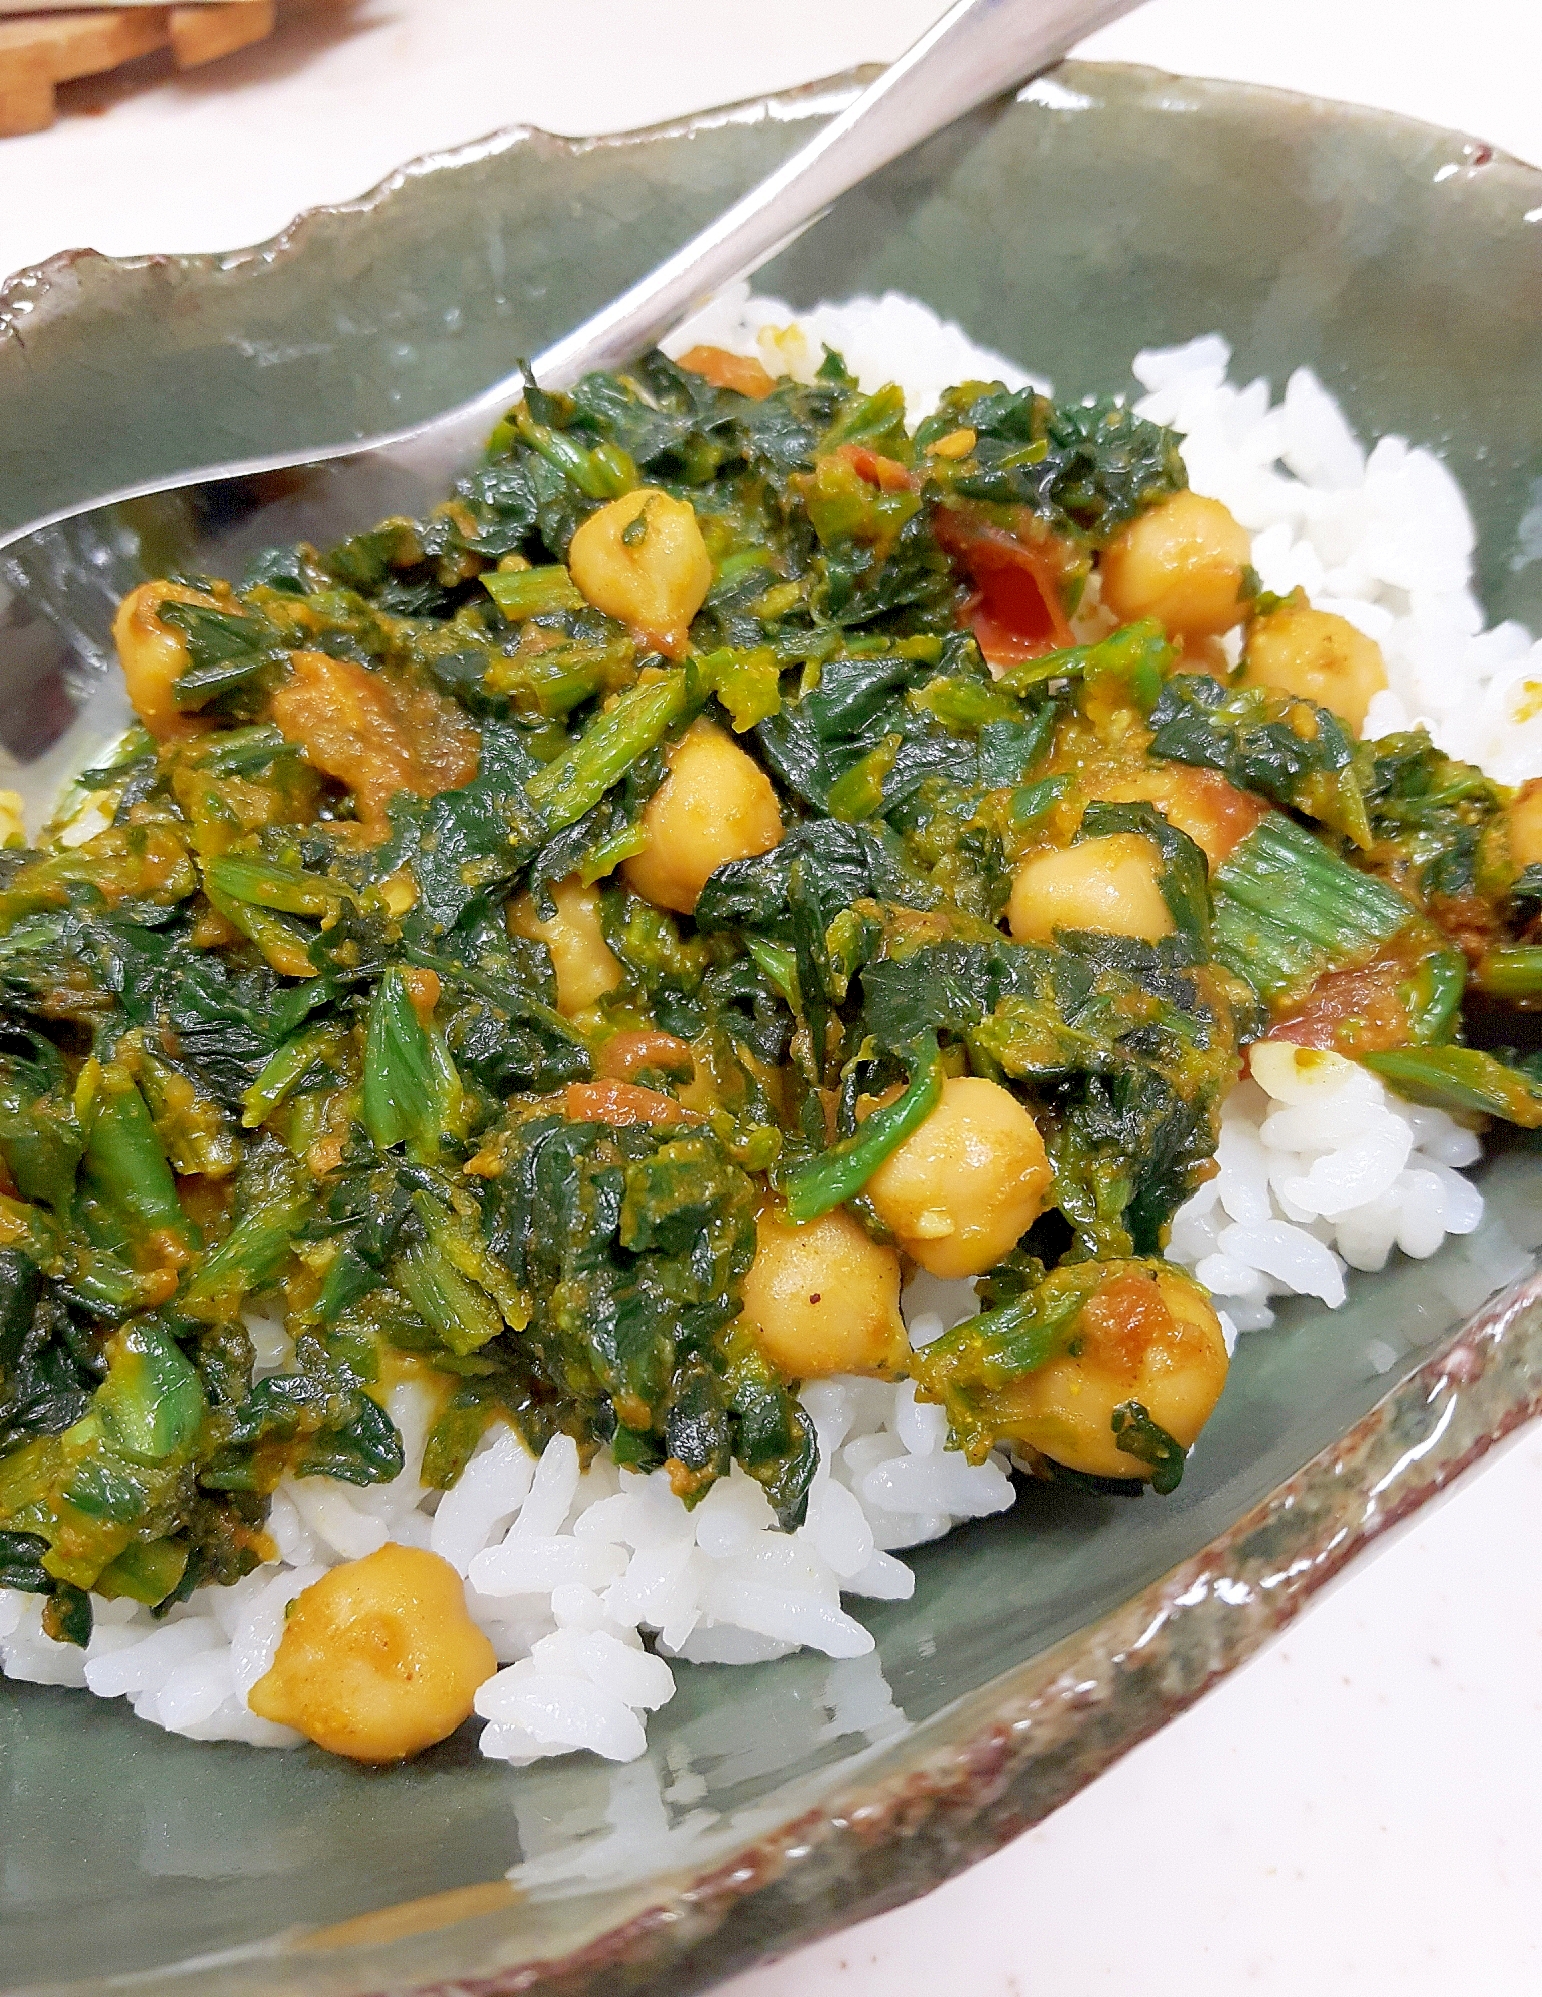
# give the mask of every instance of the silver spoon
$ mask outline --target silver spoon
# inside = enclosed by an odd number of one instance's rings
[[[566,389],[588,371],[620,366],[658,342],[726,283],[751,273],[814,221],[844,192],[962,115],[1058,58],[1083,36],[1131,9],[1138,0],[957,0],[933,27],[813,139],[670,258],[540,355],[531,372],[544,389]],[[390,512],[415,512],[445,493],[455,475],[469,466],[495,421],[523,392],[524,376],[516,372],[452,412],[405,431],[147,480],[85,505],[65,508],[0,537],[0,572],[11,596],[9,641],[22,626],[31,652],[39,651],[37,625],[51,626],[53,666],[77,701],[108,657],[109,621],[118,596],[140,579],[136,538],[116,512],[125,502],[154,495],[198,494],[185,518],[229,522],[261,512],[265,543],[347,530]],[[38,802],[68,773],[79,724],[11,761],[28,766],[26,787]],[[191,530],[176,565],[191,570],[217,568],[241,537]],[[282,503],[272,506],[269,474],[284,472]]]

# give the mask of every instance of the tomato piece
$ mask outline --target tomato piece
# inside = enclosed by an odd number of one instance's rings
[[[658,1030],[621,1030],[603,1043],[595,1060],[600,1077],[628,1082],[639,1069],[651,1067],[671,1072],[690,1073],[694,1072],[694,1058],[690,1045],[673,1035]]]
[[[1053,547],[1038,548],[995,529],[978,530],[941,508],[933,517],[937,541],[964,569],[976,586],[976,593],[964,607],[961,620],[972,628],[987,662],[1000,669],[1074,645],[1075,639],[1063,605],[1060,567]]]
[[[1368,963],[1325,973],[1304,997],[1275,1018],[1268,1029],[1271,1038],[1314,1049],[1336,1051],[1351,1058],[1408,1045],[1411,1026],[1408,1009],[1400,988],[1407,984],[1415,967],[1394,940],[1394,945]]]
[[[606,1124],[617,1128],[643,1123],[666,1126],[675,1124],[700,1123],[703,1119],[667,1094],[625,1081],[607,1079],[595,1082],[569,1084],[565,1093],[565,1114],[569,1121]]]
[[[846,461],[867,482],[887,492],[911,489],[911,475],[909,469],[899,462],[875,452],[868,447],[852,443],[846,443],[837,447],[833,455]]]
[[[775,379],[758,359],[712,345],[696,345],[679,357],[678,366],[701,377],[717,388],[736,391],[750,399],[759,400],[766,398],[775,388]]]

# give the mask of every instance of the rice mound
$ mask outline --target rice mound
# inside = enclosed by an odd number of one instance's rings
[[[1253,564],[1265,588],[1283,594],[1300,585],[1321,609],[1338,613],[1380,644],[1390,685],[1373,699],[1363,733],[1374,738],[1423,724],[1439,747],[1509,785],[1542,775],[1542,643],[1517,621],[1487,629],[1471,584],[1477,534],[1455,477],[1431,450],[1388,435],[1366,452],[1337,403],[1309,368],[1294,370],[1280,404],[1271,406],[1269,384],[1261,378],[1239,389],[1227,380],[1231,349],[1219,334],[1211,334],[1180,347],[1137,354],[1131,370],[1149,393],[1135,404],[1136,413],[1179,430],[1193,488],[1223,501],[1253,536]]]
[[[1440,1109],[1418,1107],[1393,1095],[1373,1072],[1349,1060],[1266,1040],[1251,1049],[1250,1074],[1225,1101],[1217,1157],[1219,1171],[1175,1214],[1168,1257],[1189,1268],[1223,1305],[1239,1332],[1264,1328],[1275,1319],[1268,1298],[1282,1294],[1314,1296],[1333,1309],[1346,1301],[1345,1265],[1372,1272],[1385,1266],[1394,1244],[1412,1258],[1432,1255],[1448,1236],[1474,1232],[1483,1217],[1483,1196],[1456,1168],[1476,1163],[1482,1151],[1478,1137]]]
[[[326,1479],[285,1479],[273,1496],[268,1529],[280,1556],[229,1588],[205,1588],[160,1620],[130,1601],[94,1601],[94,1633],[83,1651],[42,1634],[42,1598],[0,1589],[0,1667],[7,1676],[128,1699],[138,1717],[190,1738],[292,1747],[302,1736],[251,1713],[246,1695],[273,1663],[288,1603],[332,1566],[393,1540],[439,1552],[466,1580],[469,1611],[491,1639],[501,1668],[477,1693],[482,1753],[517,1765],[583,1748],[620,1763],[645,1752],[645,1716],[674,1694],[673,1662],[751,1664],[806,1646],[841,1661],[865,1657],[874,1639],[841,1598],[906,1599],[915,1576],[894,1553],[1011,1506],[1016,1493],[1001,1451],[977,1467],[945,1449],[946,1417],[902,1386],[849,1377],[809,1384],[802,1398],[818,1432],[819,1458],[803,1526],[779,1531],[761,1487],[737,1467],[689,1512],[660,1471],[641,1476],[600,1455],[583,1468],[573,1440],[559,1435],[536,1460],[505,1423],[491,1426],[452,1492],[425,1491],[417,1480],[432,1407],[422,1385],[397,1385],[387,1404],[404,1442],[406,1469],[392,1484],[361,1489]],[[1139,413],[1180,430],[1193,488],[1224,501],[1253,536],[1253,562],[1268,589],[1302,587],[1381,643],[1391,685],[1372,703],[1370,735],[1424,723],[1440,746],[1511,783],[1542,774],[1542,646],[1516,623],[1486,631],[1471,585],[1474,527],[1456,480],[1429,450],[1385,437],[1368,454],[1312,371],[1298,368],[1275,406],[1267,383],[1231,384],[1228,343],[1217,334],[1135,357]],[[1271,1300],[1290,1293],[1342,1304],[1346,1268],[1381,1269],[1394,1249],[1419,1258],[1480,1224],[1483,1197],[1460,1173],[1480,1156],[1479,1140],[1450,1115],[1404,1103],[1357,1063],[1265,1041],[1224,1108],[1216,1174],[1177,1214],[1169,1253],[1215,1293],[1228,1341],[1273,1323]],[[798,313],[741,285],[724,292],[665,344],[675,355],[704,342],[758,355],[772,373],[811,378],[827,345],[840,350],[867,390],[898,380],[914,423],[952,382],[972,378],[1048,387],[913,299],[892,293]],[[979,1308],[971,1286],[921,1274],[901,1299],[912,1343],[921,1347]],[[253,1323],[259,1374],[284,1371],[292,1354],[280,1325]]]
[[[160,1621],[130,1601],[99,1602],[87,1647],[59,1645],[41,1631],[43,1598],[0,1590],[0,1662],[7,1676],[128,1698],[138,1717],[194,1739],[238,1739],[257,1746],[298,1746],[301,1735],[252,1714],[245,1697],[274,1661],[288,1603],[332,1566],[394,1541],[438,1552],[466,1579],[468,1607],[504,1666],[476,1695],[485,1755],[521,1763],[583,1747],[620,1762],[644,1752],[643,1714],[670,1699],[676,1686],[668,1658],[729,1665],[764,1661],[805,1646],[840,1660],[872,1651],[872,1634],[841,1607],[842,1594],[901,1600],[913,1592],[914,1575],[892,1552],[941,1536],[962,1520],[1008,1509],[1016,1495],[1003,1456],[973,1467],[945,1447],[943,1410],[916,1402],[913,1385],[850,1379],[811,1383],[802,1397],[818,1431],[819,1459],[802,1527],[780,1532],[762,1488],[736,1466],[692,1512],[672,1493],[666,1472],[623,1472],[603,1453],[582,1470],[575,1442],[559,1434],[536,1460],[506,1423],[493,1423],[452,1492],[425,1491],[417,1477],[433,1408],[428,1390],[413,1381],[395,1387],[387,1405],[403,1439],[407,1468],[390,1485],[356,1488],[325,1478],[284,1479],[272,1497],[268,1528],[281,1557],[228,1588],[204,1589]],[[914,1336],[931,1337],[979,1308],[971,1287],[918,1277],[903,1301]],[[289,1355],[270,1346],[265,1370],[281,1370]],[[656,1636],[658,1655],[644,1649],[643,1630]]]

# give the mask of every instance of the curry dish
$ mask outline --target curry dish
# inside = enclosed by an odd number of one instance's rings
[[[912,1376],[971,1462],[1003,1444],[1031,1477],[1172,1489],[1225,1384],[1227,1343],[1206,1290],[1163,1255],[1173,1214],[1213,1172],[1221,1104],[1261,1036],[1353,1056],[1414,1101],[1542,1125],[1542,1068],[1465,1042],[1466,996],[1501,1016],[1542,994],[1542,785],[1515,793],[1411,734],[1357,739],[1384,672],[1376,644],[1339,616],[1261,590],[1232,515],[1190,491],[1175,438],[1112,401],[1057,406],[1032,390],[966,382],[912,433],[897,388],[864,395],[833,353],[808,385],[707,347],[521,401],[445,505],[334,546],[273,549],[239,583],[187,574],[144,583],[122,603],[115,634],[138,722],[39,840],[0,855],[0,1586],[45,1595],[48,1634],[84,1644],[96,1596],[168,1608],[269,1558],[266,1500],[286,1473],[369,1486],[404,1470],[384,1390],[413,1373],[435,1393],[423,1482],[450,1489],[495,1417],[538,1452],[556,1435],[667,1479],[693,1505],[737,1462],[789,1527],[800,1520],[817,1454],[800,1388],[831,1375]],[[435,1555],[391,1546],[307,1591],[252,1708],[366,1759],[411,1752],[455,1727],[494,1660]],[[319,1711],[314,1681],[363,1592],[379,1614],[410,1597],[446,1634],[421,1671],[434,1694],[360,1742],[346,1695]],[[978,1282],[982,1313],[912,1351],[899,1294],[912,1270]],[[283,1320],[284,1365],[255,1365],[253,1313]]]

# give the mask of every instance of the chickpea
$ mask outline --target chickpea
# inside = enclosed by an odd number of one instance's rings
[[[712,579],[712,565],[692,506],[646,486],[635,490],[603,506],[580,525],[569,544],[568,565],[573,581],[591,604],[631,626],[646,643],[676,658],[685,654],[689,625],[707,595]]]
[[[173,687],[190,663],[185,635],[158,616],[159,605],[170,602],[227,610],[234,606],[186,585],[154,580],[140,585],[123,598],[114,619],[113,634],[131,703],[145,727],[159,742],[198,732],[201,725],[195,716],[178,710]]]
[[[918,1129],[885,1159],[864,1188],[878,1213],[910,1258],[936,1276],[951,1278],[978,1276],[1001,1259],[1040,1215],[1053,1176],[1039,1131],[1031,1115],[1006,1088],[981,1077],[946,1079],[939,1102]]]
[[[1177,673],[1209,676],[1223,682],[1229,682],[1232,669],[1232,662],[1222,641],[1216,638],[1185,639],[1173,669]]]
[[[1517,872],[1542,864],[1542,781],[1534,781],[1527,784],[1508,808],[1506,816],[1510,860]]]
[[[901,1270],[897,1251],[873,1241],[852,1214],[841,1207],[802,1226],[789,1223],[779,1208],[764,1210],[757,1222],[757,1252],[744,1283],[744,1310],[767,1357],[789,1378],[801,1380],[848,1373],[896,1376],[904,1370],[911,1349],[899,1310]]]
[[[249,1692],[248,1704],[259,1716],[293,1727],[330,1752],[365,1762],[401,1761],[448,1737],[472,1713],[475,1690],[498,1669],[492,1645],[468,1616],[462,1582],[450,1564],[434,1553],[390,1543],[364,1558],[338,1566],[300,1594],[292,1605],[272,1668]]]
[[[1161,859],[1152,841],[1136,833],[1116,833],[1086,840],[1069,848],[1043,851],[1030,858],[1016,873],[1009,902],[1009,925],[1017,940],[1050,942],[1056,929],[1085,929],[1155,941],[1172,933],[1175,926],[1160,885]]]
[[[1173,634],[1196,640],[1216,636],[1242,622],[1247,610],[1239,592],[1252,553],[1249,535],[1221,502],[1185,490],[1141,512],[1103,551],[1099,566],[1102,600],[1122,622],[1154,616]]]
[[[509,906],[509,925],[515,935],[547,944],[556,978],[559,1010],[571,1017],[623,982],[624,970],[606,943],[601,924],[599,892],[575,874],[556,883],[550,891],[558,913],[550,920],[540,918],[531,894],[523,893]]]
[[[774,790],[762,768],[713,723],[699,719],[667,754],[668,774],[645,808],[642,822],[651,839],[647,849],[623,862],[622,873],[634,891],[657,906],[691,914],[710,873],[730,861],[762,854],[780,843],[783,826]]]
[[[1165,764],[1129,777],[1093,784],[1092,795],[1108,802],[1153,802],[1170,823],[1201,847],[1213,872],[1267,814],[1267,806],[1250,794],[1239,790],[1217,772],[1176,764]]]
[[[1224,1337],[1216,1314],[1199,1286],[1176,1270],[1154,1273],[1140,1265],[1115,1265],[1090,1294],[1078,1317],[1069,1352],[1001,1389],[994,1412],[1002,1433],[1075,1470],[1098,1476],[1140,1478],[1150,1470],[1118,1448],[1112,1429],[1113,1410],[1133,1399],[1184,1448],[1191,1447],[1220,1396],[1229,1369]]]
[[[18,792],[0,789],[0,847],[25,847],[29,844],[26,829],[24,800]]]
[[[1389,684],[1379,646],[1341,616],[1311,608],[1304,600],[1289,602],[1252,622],[1242,663],[1241,685],[1274,687],[1332,710],[1358,737],[1373,696]]]

